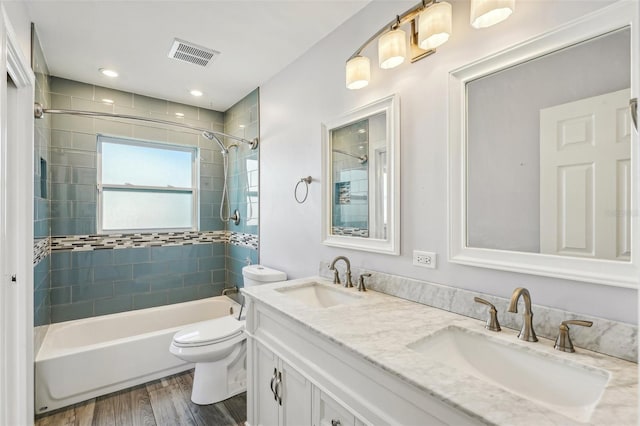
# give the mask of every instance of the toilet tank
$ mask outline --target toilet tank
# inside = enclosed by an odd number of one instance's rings
[[[242,268],[243,278],[245,288],[266,283],[273,282],[283,281],[287,279],[286,273],[260,265],[248,265]]]

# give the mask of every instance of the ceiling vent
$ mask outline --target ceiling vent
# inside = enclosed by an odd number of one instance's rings
[[[169,53],[167,57],[181,61],[190,63],[205,67],[217,56],[220,52],[204,47],[176,38],[173,43]]]

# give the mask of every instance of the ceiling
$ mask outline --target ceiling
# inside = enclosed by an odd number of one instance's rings
[[[328,0],[248,1],[244,0],[222,1],[87,1],[25,0],[40,39],[51,75],[211,109],[224,111],[276,74],[366,5],[370,0]],[[168,58],[169,50],[175,37],[221,52],[206,68]],[[120,77],[110,79],[98,72],[99,67],[117,70]],[[189,92],[196,88],[205,94],[199,98],[193,97]]]

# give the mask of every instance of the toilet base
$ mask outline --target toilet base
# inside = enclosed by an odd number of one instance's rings
[[[246,342],[242,342],[242,348],[236,352],[243,353],[230,363],[228,358],[215,362],[204,362],[196,363],[191,397],[191,401],[198,405],[207,405],[219,402],[246,391],[246,347],[245,347]]]

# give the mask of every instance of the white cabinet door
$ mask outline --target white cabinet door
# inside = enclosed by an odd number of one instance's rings
[[[307,425],[311,424],[311,414],[312,392],[311,383],[297,371],[281,360],[279,373],[281,376],[281,382],[279,391],[279,395],[282,399],[281,412],[281,420],[280,424],[283,426],[294,426]]]
[[[264,346],[256,342],[254,351],[255,357],[253,361],[255,370],[254,375],[254,387],[255,409],[254,413],[255,417],[254,421],[257,426],[277,426],[279,406],[275,396],[274,388],[277,374],[278,360],[274,353],[265,348]]]
[[[255,398],[254,413],[254,418],[251,424],[259,426],[296,426],[309,425],[311,421],[312,388],[310,382],[301,374],[260,343],[254,341],[255,345],[253,365],[254,369],[254,385],[252,398]]]

